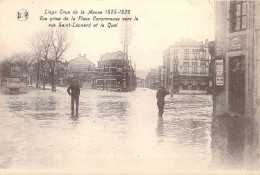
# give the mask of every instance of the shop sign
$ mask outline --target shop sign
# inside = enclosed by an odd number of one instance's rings
[[[245,49],[245,38],[242,34],[242,36],[237,36],[230,38],[229,47],[229,49],[230,51],[241,50]]]
[[[216,76],[216,85],[219,86],[223,86],[224,84],[224,77],[223,66],[224,68],[223,64],[223,60],[215,60]]]

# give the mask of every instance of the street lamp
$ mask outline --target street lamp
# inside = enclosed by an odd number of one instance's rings
[[[209,73],[209,59],[207,59],[206,50],[206,48],[205,50],[202,44],[199,50],[198,50],[200,57],[200,61],[204,63],[205,67],[205,72],[206,74]],[[209,83],[209,82],[205,84],[208,84],[209,86]],[[207,81],[209,81],[209,80],[208,78]]]

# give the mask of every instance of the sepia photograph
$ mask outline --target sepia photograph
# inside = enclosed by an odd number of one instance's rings
[[[63,175],[92,174],[219,174],[246,174],[260,175],[260,0],[84,0],[0,0],[0,175],[32,175],[59,174]]]

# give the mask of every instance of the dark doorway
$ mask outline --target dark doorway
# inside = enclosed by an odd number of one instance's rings
[[[229,58],[229,111],[234,114],[237,115],[244,115],[245,111],[245,57],[243,56],[239,56],[241,57],[233,57]]]

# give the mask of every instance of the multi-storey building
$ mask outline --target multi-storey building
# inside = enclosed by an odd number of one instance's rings
[[[250,117],[257,116],[259,121],[260,105],[260,52],[260,1],[244,1],[239,0],[235,1],[216,1],[216,32],[215,36],[216,46],[216,64],[215,76],[214,111],[214,115],[220,115],[227,113],[233,115],[252,116]]]
[[[149,71],[148,73],[145,80],[145,87],[148,88],[158,90],[162,84],[161,73],[161,67],[159,67],[155,69],[151,69],[150,73]]]
[[[171,66],[170,61],[170,48],[166,49],[163,53],[163,77],[162,82],[166,89],[169,89],[171,85],[170,80],[170,70]]]
[[[80,80],[81,85],[86,87],[90,88],[91,86],[92,77],[94,76],[95,64],[90,61],[86,58],[86,54],[83,55],[79,54],[78,57],[77,57],[72,60],[68,62],[68,74],[70,79],[76,78]]]
[[[233,1],[215,1],[216,24],[215,33],[216,56],[215,57],[213,105],[213,113],[216,119],[217,117],[219,126],[226,124],[224,122],[220,123],[220,118],[228,118],[232,123],[224,130],[232,131],[229,135],[225,135],[221,131],[221,136],[224,140],[220,148],[223,154],[225,150],[232,151],[230,155],[241,160],[242,166],[248,169],[259,169],[260,161],[259,155],[260,155],[259,139],[260,129],[259,131],[260,115],[260,1],[241,0]],[[238,152],[233,152],[233,149],[230,149],[232,145],[232,140],[236,144],[243,145]],[[236,158],[236,165],[239,163]]]
[[[137,83],[137,87],[140,88],[144,88],[145,86],[145,79],[139,78],[137,77],[136,79]]]
[[[98,66],[95,70],[96,75],[93,79],[93,85],[92,83],[93,88],[100,89],[116,90],[121,91],[131,91],[135,90],[136,86],[136,81],[135,68],[133,68],[131,58],[129,61],[127,54],[123,52],[119,51],[119,52],[108,53],[101,55],[101,56],[98,62]]]
[[[196,41],[192,39],[188,38],[189,39],[183,39],[179,42],[177,42],[164,51],[164,56],[163,60],[164,68],[166,68],[164,72],[164,81],[166,88],[173,92],[179,92],[179,90],[208,90],[209,72],[209,64],[210,58],[209,60],[208,44],[207,39],[205,43]]]

